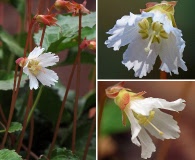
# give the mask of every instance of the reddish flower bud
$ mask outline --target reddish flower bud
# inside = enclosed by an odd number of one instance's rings
[[[72,2],[68,1],[60,0],[56,0],[55,4],[54,5],[57,10],[65,10],[69,13],[73,13],[73,15],[77,15],[79,12],[80,9],[82,14],[83,13],[89,14],[90,12],[89,10],[85,8],[86,4],[86,1],[83,2],[83,4],[79,4],[73,1]]]
[[[26,62],[27,58],[21,57],[19,58],[15,61],[20,67],[24,67],[26,64]]]
[[[96,107],[94,107],[89,110],[88,118],[90,118],[90,119],[94,117],[96,114]]]
[[[96,49],[96,40],[86,40],[86,38],[81,42],[80,47],[82,49],[88,48],[95,51]]]
[[[123,81],[121,82],[120,82],[116,84],[113,86],[109,87],[105,90],[106,94],[109,98],[116,98],[116,97],[122,89],[124,89],[123,85],[124,87],[124,81]]]
[[[57,23],[56,25],[57,19],[55,18],[55,14],[51,14],[49,15],[35,15],[34,19],[38,22],[48,26],[57,25]]]

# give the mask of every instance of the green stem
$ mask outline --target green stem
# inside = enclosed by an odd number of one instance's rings
[[[27,126],[29,122],[33,112],[34,112],[35,109],[37,105],[41,95],[42,94],[43,86],[41,86],[39,90],[38,94],[33,105],[32,109],[31,109],[27,119]]]

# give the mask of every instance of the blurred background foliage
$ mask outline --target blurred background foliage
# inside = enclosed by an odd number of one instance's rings
[[[47,52],[52,52],[58,54],[60,58],[60,62],[53,68],[59,75],[59,81],[54,87],[44,87],[39,101],[34,113],[34,130],[32,150],[36,155],[47,154],[53,136],[56,123],[68,81],[71,69],[77,55],[78,41],[78,16],[74,17],[70,14],[63,13],[57,17],[59,26],[47,27],[43,45]],[[81,81],[79,97],[77,124],[76,149],[75,155],[72,155],[71,149],[72,141],[73,119],[73,110],[75,99],[76,77],[74,76],[65,106],[62,120],[60,125],[60,129],[56,143],[56,150],[53,151],[51,160],[56,160],[60,158],[76,160],[82,158],[93,119],[94,113],[91,115],[90,110],[96,106],[96,94],[94,85],[95,81],[93,75],[95,71],[96,57],[95,53],[89,50],[84,50],[81,55]],[[1,106],[6,118],[9,116],[10,106],[12,98],[12,93],[15,65],[15,60],[19,57],[23,56],[23,52],[26,41],[27,33],[26,15],[27,13],[26,7],[27,5],[25,0],[0,0],[0,106]],[[23,75],[12,121],[21,123],[23,122],[29,91],[29,85],[27,76]],[[82,23],[82,39],[86,38],[91,40],[96,38],[96,14],[95,9],[96,1],[87,3],[87,7],[91,12],[91,14],[83,16]],[[49,7],[56,1],[54,0],[36,0],[32,2],[32,17],[37,13],[39,2],[42,2],[42,8],[40,8],[40,13],[44,14]],[[96,156],[96,131],[94,131],[86,159],[90,160],[94,160]],[[39,45],[41,37],[42,31],[40,28],[35,27],[35,33],[33,34],[34,46]],[[23,143],[27,146],[29,141],[30,127],[27,127]],[[18,131],[14,130],[15,139],[17,140],[21,129],[18,126]],[[9,141],[5,148],[14,149],[13,145]],[[2,141],[3,134],[1,131],[4,132],[2,126],[0,128],[0,141]],[[36,90],[33,95],[35,100],[38,91]],[[24,150],[21,150],[20,155],[25,156]],[[7,150],[0,152],[6,154]],[[13,152],[9,152],[10,155],[15,153]],[[0,115],[0,121],[2,121],[2,117]],[[81,3],[84,1],[75,1]],[[39,158],[42,160],[46,158]]]
[[[125,1],[117,1],[109,0],[105,1],[101,0],[98,3],[98,63],[98,79],[139,79],[134,76],[134,70],[127,71],[129,70],[121,63],[123,56],[122,55],[127,48],[127,46],[121,47],[119,51],[115,51],[111,48],[107,48],[104,43],[107,39],[109,35],[105,33],[114,26],[117,20],[121,18],[122,16],[127,15],[131,12],[135,14],[140,14],[139,10],[145,8],[145,4],[148,2],[151,2],[151,0],[143,0],[135,1],[137,0]],[[195,50],[195,32],[194,30],[195,26],[195,22],[193,16],[195,13],[194,7],[195,5],[195,0],[178,0],[175,9],[175,18],[178,28],[182,30],[183,36],[184,41],[185,39],[186,45],[183,55],[183,58],[188,68],[188,71],[184,71],[179,68],[179,75],[172,74],[172,76],[168,75],[168,79],[191,79],[195,78],[195,56],[194,52]],[[149,79],[159,79],[160,71],[159,69],[160,65],[160,61],[159,57],[158,57],[153,70],[147,75],[142,78]],[[152,2],[161,2],[161,0],[156,0]]]

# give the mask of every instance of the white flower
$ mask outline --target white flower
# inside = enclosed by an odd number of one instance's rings
[[[25,60],[21,61],[20,59],[20,62],[24,63],[24,65],[23,72],[29,76],[30,83],[29,81],[30,90],[31,89],[37,89],[39,85],[38,80],[44,85],[49,86],[53,85],[58,81],[58,77],[57,74],[53,71],[49,69],[45,68],[46,67],[55,65],[59,60],[59,58],[57,55],[50,53],[52,52],[42,54],[44,50],[44,48],[36,47],[34,49]]]
[[[128,49],[124,52],[122,64],[123,64],[129,69],[127,70],[133,69],[135,72],[135,76],[141,78],[149,73],[153,68],[153,66],[158,55],[162,62],[160,68],[163,71],[171,73],[178,74],[178,69],[179,67],[186,71],[188,70],[182,58],[183,56],[183,51],[185,46],[185,42],[182,38],[182,34],[180,29],[174,28],[172,22],[168,16],[164,13],[158,10],[152,10],[149,12],[143,12],[137,15],[130,13],[130,16],[123,16],[121,19],[117,20],[116,25],[110,30],[106,33],[111,34],[111,35],[105,43],[109,49],[110,48],[113,47],[114,50],[119,50],[121,46],[124,46],[128,44]]]
[[[174,120],[172,116],[159,110],[160,109],[165,109],[175,111],[180,111],[184,109],[185,105],[184,103],[185,101],[181,99],[171,102],[169,102],[163,99],[155,98],[150,98],[152,97],[149,98],[133,100],[128,104],[124,110],[128,118],[131,123],[132,138],[131,139],[133,143],[139,146],[141,146],[141,157],[146,159],[151,157],[152,152],[156,152],[156,148],[146,130],[152,135],[159,139],[163,140],[166,139],[175,139],[179,137],[180,130],[178,126],[176,121]]]
[[[133,93],[128,89],[123,87],[124,83],[120,83],[116,85],[107,89],[106,88],[106,93],[109,98],[113,98],[115,102],[119,107],[122,111],[123,119],[123,123],[125,126],[125,116],[126,114],[131,124],[131,130],[132,136],[131,138],[132,142],[138,146],[141,146],[141,157],[146,159],[151,157],[152,153],[156,151],[156,148],[152,140],[148,134],[149,133],[157,138],[162,140],[167,139],[175,139],[179,137],[180,130],[176,122],[171,115],[170,115],[159,110],[162,109],[179,112],[183,110],[185,106],[185,100],[181,99],[171,102],[169,102],[163,99],[157,98],[145,98],[141,96],[147,92]]]

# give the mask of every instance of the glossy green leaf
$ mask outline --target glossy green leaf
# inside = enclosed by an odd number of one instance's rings
[[[22,160],[21,156],[16,153],[15,150],[2,149],[1,151],[0,149],[0,160]]]
[[[3,29],[0,25],[0,40],[4,43],[5,43],[9,50],[16,55],[20,57],[23,55],[23,48],[20,47],[20,46],[12,36],[4,30]]]
[[[16,132],[17,131],[21,131],[22,129],[22,124],[17,122],[11,122],[10,127],[8,131],[10,133]],[[0,134],[1,133],[5,132],[5,130],[0,130]]]
[[[65,92],[65,88],[61,84],[57,84],[51,88],[45,87],[43,89],[43,93],[42,91],[41,97],[38,104],[37,108],[48,120],[54,124],[56,124],[57,118],[58,118],[61,105],[62,101],[62,97],[61,96],[63,96]],[[71,116],[69,112],[65,108],[61,122],[63,123],[64,122],[70,123],[71,121]],[[75,94],[73,94],[70,90],[70,94],[69,94],[65,105],[67,109],[67,106],[73,106],[73,101]],[[60,96],[59,96],[59,92],[62,95]],[[64,91],[64,92],[62,91],[63,89]]]
[[[0,90],[11,90],[13,89],[14,81],[14,73],[12,72],[13,73],[8,73],[5,71],[0,71],[0,78],[1,76],[0,85]],[[24,73],[21,79],[20,86],[21,87],[23,87],[25,84],[27,79],[28,79],[26,75]]]
[[[78,123],[77,126],[76,144],[76,152],[75,152],[80,158],[83,157],[84,152],[87,141],[89,134],[90,128],[91,130],[92,119],[90,119],[86,118],[88,114],[87,112],[87,114],[83,114],[83,117],[80,118]],[[93,137],[90,143],[90,145],[88,151],[87,158],[85,159],[90,160],[94,160],[96,156],[96,142],[95,129],[94,132]]]
[[[71,152],[73,151],[68,150],[65,148],[57,148],[52,151],[51,159],[49,160],[79,160],[79,159],[76,155]],[[43,157],[38,160],[47,160]]]
[[[80,62],[86,64],[91,64],[95,65],[96,63],[96,58],[95,54],[84,51],[84,52],[81,53],[81,58]],[[63,62],[60,63],[60,65],[69,65],[73,64],[76,58],[77,54],[77,49],[75,48],[71,48],[73,49],[70,49],[66,58]]]
[[[69,48],[77,45],[78,29],[78,16],[72,16],[68,14],[66,15],[60,15],[56,18],[58,19],[57,24],[60,26],[55,26],[47,27],[45,32],[45,36],[43,42],[43,48],[44,48],[49,51],[54,52],[58,52],[67,48]],[[96,30],[95,26],[96,22],[96,12],[92,12],[91,14],[85,15],[82,16],[82,36],[83,40],[85,37],[92,39],[96,38],[95,37]],[[34,39],[36,44],[39,45],[39,44],[41,37],[42,31],[39,31],[38,33],[34,35]]]

